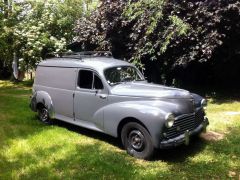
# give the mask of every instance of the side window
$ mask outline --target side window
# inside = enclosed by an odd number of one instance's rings
[[[101,80],[98,76],[94,74],[94,89],[103,89],[103,85]]]
[[[78,81],[78,85],[80,88],[91,89],[92,89],[93,81],[93,72],[88,70],[80,70],[79,73]]]
[[[78,85],[80,88],[89,89],[103,89],[103,85],[101,80],[96,74],[89,70],[80,70],[79,72],[78,81]]]

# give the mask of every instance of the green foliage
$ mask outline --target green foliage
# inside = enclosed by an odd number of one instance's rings
[[[25,13],[24,17],[22,21],[16,25],[14,34],[16,37],[16,46],[19,51],[18,56],[23,58],[20,61],[23,69],[30,68],[28,67],[34,68],[38,62],[42,60],[45,55],[50,52],[57,52],[66,50],[66,44],[70,42],[74,36],[74,32],[72,30],[76,19],[82,16],[83,9],[83,5],[81,2],[74,0],[61,1],[59,0],[46,1],[48,2],[40,1],[28,1],[27,4],[30,9],[25,9]]]
[[[87,0],[89,1],[69,0],[50,0],[46,1],[40,0],[36,1],[32,0],[25,0],[27,1],[20,2],[8,1],[8,4],[4,4],[1,0],[0,7],[3,11],[0,10],[0,51],[1,56],[0,61],[3,62],[10,68],[14,52],[20,60],[19,63],[22,70],[25,70],[31,68],[35,68],[37,63],[45,57],[47,53],[57,52],[66,50],[66,45],[72,42],[73,38],[75,35],[73,29],[77,19],[88,14],[88,11],[93,10],[96,6],[97,1]],[[84,7],[87,6],[87,9]]]
[[[108,1],[102,1],[96,12],[86,19],[81,19],[76,29],[78,35],[76,39],[87,49],[111,49],[115,57],[125,59],[141,66],[145,65],[148,76],[158,76],[159,82],[164,83],[173,84],[173,78],[178,78],[177,70],[185,71],[185,67],[192,65],[193,63],[197,63],[200,69],[201,63],[205,63],[209,68],[209,76],[213,79],[216,70],[216,66],[223,68],[225,62],[229,62],[238,59],[240,32],[236,30],[240,28],[240,3],[236,0],[232,0],[214,1],[210,0],[204,1],[200,0],[196,1],[138,0],[132,0],[128,1],[122,0],[119,1],[112,0]],[[154,68],[157,74],[152,74]],[[198,76],[196,73],[190,76]],[[233,75],[230,79],[236,79]],[[226,72],[225,76],[230,74]]]
[[[168,46],[176,37],[180,37],[186,35],[186,34],[190,26],[177,16],[175,15],[166,16],[164,11],[166,4],[165,0],[158,1],[158,0],[142,0],[135,2],[129,2],[126,6],[123,12],[123,16],[127,19],[127,23],[135,22],[132,28],[132,33],[129,35],[133,43],[134,41],[134,47],[130,47],[137,49],[133,54],[131,61],[141,63],[141,59],[146,55],[150,56],[150,60],[157,60],[157,56],[161,55],[166,51]],[[160,27],[159,23],[164,24],[168,24],[164,27]]]
[[[21,11],[21,8],[17,7],[13,5],[9,7],[9,4],[5,4],[5,2],[1,1],[0,4],[0,56],[0,61],[4,63],[2,64],[10,64],[13,58],[13,54],[14,48],[13,46],[14,42],[14,27],[19,21],[19,19],[17,17]],[[11,2],[10,0],[9,3]]]

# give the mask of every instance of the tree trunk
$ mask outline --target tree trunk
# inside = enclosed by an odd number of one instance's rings
[[[4,0],[4,6],[5,4],[4,10],[4,14],[5,18],[8,18],[9,10],[9,1],[8,0]]]

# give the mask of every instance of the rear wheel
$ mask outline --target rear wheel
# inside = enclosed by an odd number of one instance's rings
[[[151,137],[147,130],[141,125],[135,122],[129,122],[131,123],[127,123],[122,129],[121,134],[121,139],[124,146],[128,153],[129,154],[137,158],[144,159],[150,159],[152,156],[154,152],[154,148]]]
[[[47,124],[51,124],[51,121],[49,117],[49,113],[47,108],[43,106],[39,108],[38,111],[39,120],[44,123]]]

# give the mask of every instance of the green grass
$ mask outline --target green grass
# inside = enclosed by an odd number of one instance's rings
[[[219,133],[224,139],[216,140],[209,140],[202,138],[197,138],[192,140],[190,146],[181,146],[177,148],[169,150],[159,150],[155,156],[153,161],[147,161],[136,159],[128,155],[121,147],[119,141],[106,135],[88,130],[61,122],[57,122],[52,126],[45,125],[38,121],[35,113],[31,112],[28,105],[31,92],[31,87],[26,83],[14,84],[7,81],[0,81],[0,179],[81,179],[140,179],[230,179],[228,178],[238,179],[240,174],[240,115],[231,112],[240,112],[240,102],[234,101],[228,101],[213,99],[210,102],[207,113],[210,121],[210,125],[207,132],[212,131]]]

